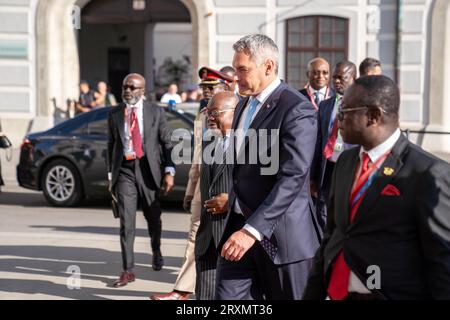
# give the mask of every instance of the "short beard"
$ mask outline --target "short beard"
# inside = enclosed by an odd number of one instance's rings
[[[130,105],[135,105],[139,102],[140,98],[141,97],[133,97],[133,98],[128,100],[126,99],[122,96],[123,101],[127,104]]]

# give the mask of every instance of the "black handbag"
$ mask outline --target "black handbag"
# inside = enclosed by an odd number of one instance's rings
[[[8,138],[4,135],[0,135],[0,148],[3,149],[7,149],[11,147],[12,145],[12,144]]]

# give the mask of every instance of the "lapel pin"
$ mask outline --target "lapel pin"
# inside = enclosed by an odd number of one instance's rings
[[[385,174],[383,175],[389,176],[393,174],[394,170],[393,168],[389,167],[384,167],[383,173]]]
[[[269,109],[270,108],[270,104],[267,104],[266,108]]]

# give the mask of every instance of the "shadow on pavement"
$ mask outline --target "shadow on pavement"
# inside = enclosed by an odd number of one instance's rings
[[[99,234],[108,235],[116,235],[119,237],[119,227],[109,227],[87,226],[78,226],[74,227],[41,225],[32,225],[31,228],[39,228],[52,229],[52,231],[72,232],[81,233]],[[177,239],[187,239],[188,235],[188,232],[171,231],[167,230],[162,230],[162,238]],[[136,237],[148,237],[150,241],[148,230],[140,228],[136,228]]]
[[[142,280],[170,283],[174,283],[177,275],[172,270],[168,270],[166,266],[179,267],[183,258],[164,256],[165,266],[161,271],[156,272],[151,269],[151,254],[135,253],[135,272],[137,277],[136,282],[127,287],[117,288],[112,287],[113,282],[118,276],[121,270],[121,253],[100,249],[69,247],[39,246],[0,246],[1,256],[13,256],[6,258],[0,256],[0,273],[5,272],[17,274],[21,274],[21,279],[0,279],[0,292],[22,293],[29,294],[43,294],[72,299],[106,299],[99,295],[141,297],[148,297],[154,290],[158,292],[158,288],[144,288],[149,291],[128,290],[135,284]],[[39,280],[27,279],[27,277],[43,276],[58,277],[64,278],[65,283],[71,283],[69,278],[71,274],[67,272],[68,266],[79,266],[81,273],[81,290],[71,290],[64,284],[60,284],[45,280]],[[101,284],[91,283],[87,288],[86,280],[101,282]]]
[[[46,201],[44,195],[39,192],[0,192],[0,205],[6,205],[26,207],[46,207],[55,208]],[[94,198],[92,199],[87,199],[81,203],[81,205],[77,208],[86,209],[99,209],[110,210],[110,203],[108,199],[100,198]],[[182,203],[178,202],[168,202],[161,202],[161,207],[164,213],[180,213],[180,211],[185,212],[182,208]]]

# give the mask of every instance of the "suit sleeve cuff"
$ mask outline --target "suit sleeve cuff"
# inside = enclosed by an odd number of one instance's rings
[[[108,180],[111,181],[112,179],[112,173],[110,172],[108,172]]]
[[[173,167],[165,167],[165,171],[166,175],[168,172],[170,175],[175,176],[175,168]]]
[[[245,224],[245,226],[243,228],[249,232],[259,241],[261,241],[263,237],[262,234],[250,225],[249,224]]]

